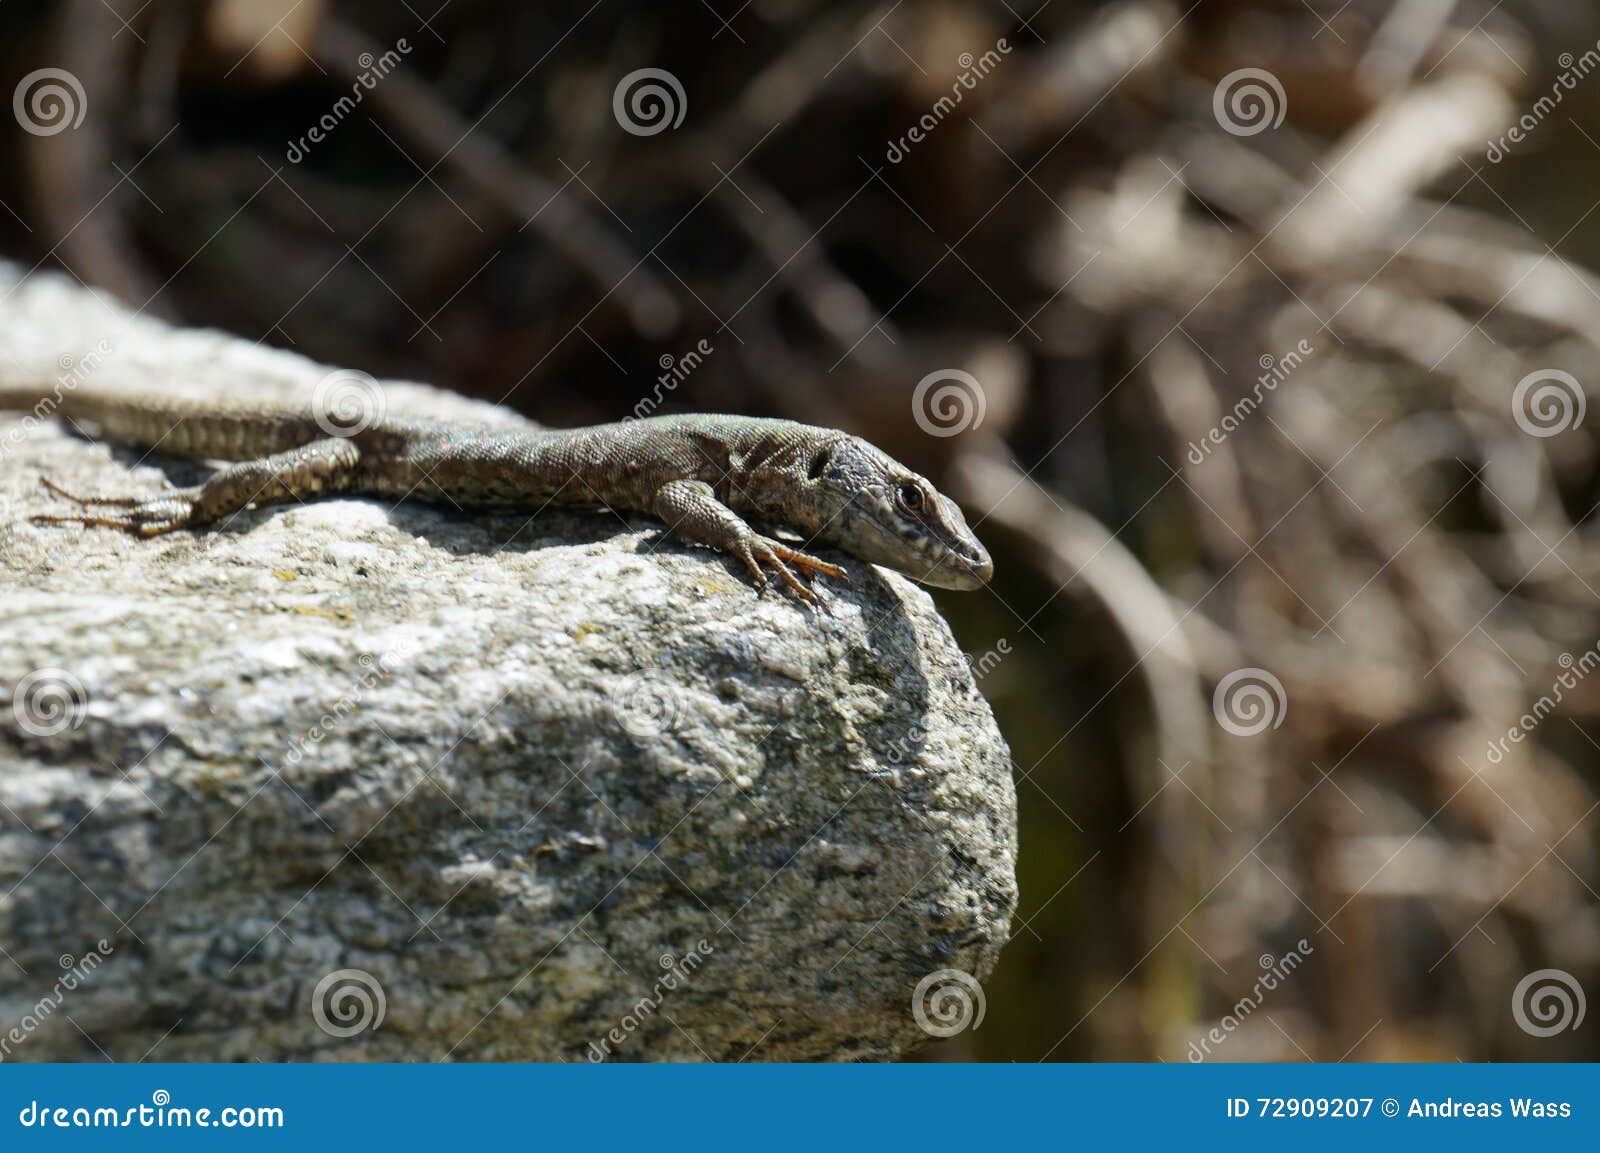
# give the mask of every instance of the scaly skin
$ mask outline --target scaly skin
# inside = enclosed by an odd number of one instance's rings
[[[462,423],[386,419],[341,433],[334,417],[299,408],[185,401],[156,395],[0,388],[0,410],[30,410],[92,427],[100,437],[191,459],[230,461],[200,485],[151,497],[79,497],[49,487],[85,508],[74,514],[33,517],[39,523],[105,526],[148,536],[207,525],[247,507],[338,493],[450,503],[462,509],[519,508],[536,511],[550,504],[598,506],[653,513],[681,538],[740,558],[760,588],[770,568],[796,596],[814,599],[795,571],[847,579],[844,570],[754,531],[744,518],[778,526],[938,587],[969,590],[988,582],[993,565],[956,506],[929,483],[859,437],[789,421],[721,415],[668,416],[568,430],[505,431]]]

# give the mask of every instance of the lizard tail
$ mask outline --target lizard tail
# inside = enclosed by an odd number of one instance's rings
[[[33,386],[0,386],[0,411],[28,412],[34,420],[56,419],[92,423],[101,437],[176,456],[214,460],[252,460],[297,448],[329,435],[310,412],[245,405],[220,405],[149,393],[129,393],[78,388],[54,381]]]
[[[0,411],[24,411],[32,409],[43,402],[50,394],[49,386],[0,386]]]

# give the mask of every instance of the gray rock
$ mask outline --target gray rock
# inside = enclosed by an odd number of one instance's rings
[[[751,588],[724,558],[662,541],[658,524],[603,513],[497,517],[349,499],[247,512],[216,531],[139,541],[112,531],[31,526],[26,515],[65,507],[37,483],[42,472],[74,491],[155,491],[163,474],[140,457],[10,413],[0,415],[0,1059],[578,1059],[886,1058],[927,1039],[911,1012],[914,988],[939,969],[985,976],[1005,941],[1014,904],[1015,802],[1006,747],[950,633],[923,591],[860,563],[817,611]],[[180,389],[247,397],[309,395],[327,369],[215,333],[178,332],[125,314],[62,282],[34,276],[0,308],[0,385],[46,371],[109,387]],[[494,420],[517,418],[414,385],[388,385],[391,408]],[[956,984],[932,1014],[962,1009],[975,994]]]

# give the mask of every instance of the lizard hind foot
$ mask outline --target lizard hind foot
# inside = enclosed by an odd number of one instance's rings
[[[144,537],[159,535],[188,527],[192,521],[193,501],[185,497],[82,499],[61,493],[84,506],[84,511],[65,515],[38,514],[28,517],[30,522],[37,525],[77,525],[120,529]],[[118,507],[125,511],[110,513],[89,511],[91,505]]]
[[[158,535],[184,527],[181,521],[143,521],[128,517],[110,517],[86,515],[55,516],[42,514],[28,517],[30,523],[37,525],[55,526],[78,525],[89,527],[107,527],[132,532],[140,536],[151,536]]]

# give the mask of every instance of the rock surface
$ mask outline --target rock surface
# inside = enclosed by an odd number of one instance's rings
[[[1014,902],[1015,804],[1007,749],[944,622],[915,585],[859,563],[816,611],[750,588],[723,558],[663,541],[655,522],[605,513],[478,517],[417,505],[341,500],[247,512],[217,531],[139,541],[112,531],[32,526],[26,515],[64,507],[37,482],[43,472],[71,490],[154,492],[164,474],[186,483],[194,468],[87,441],[51,423],[0,413],[0,1059],[741,1059],[884,1058],[926,1039],[911,1011],[914,987],[937,969],[986,975],[1006,939]],[[0,284],[0,385],[43,372],[93,385],[263,397],[309,395],[327,370],[289,354],[133,318],[72,286],[40,276]],[[518,419],[414,384],[388,386],[391,410]]]

